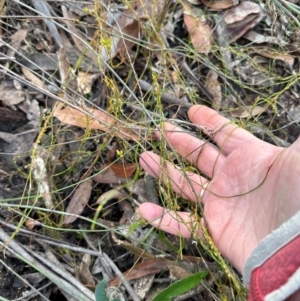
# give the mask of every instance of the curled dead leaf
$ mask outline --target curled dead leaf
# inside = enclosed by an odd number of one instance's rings
[[[103,193],[97,200],[93,205],[97,205],[101,203],[105,203],[113,199],[117,199],[119,200],[124,198],[124,196],[119,190],[115,189],[112,189],[108,191]]]
[[[37,188],[38,194],[39,194],[43,197],[45,204],[46,208],[51,209],[54,207],[53,204],[51,189],[49,178],[46,161],[43,157],[42,151],[39,151],[37,155],[33,158],[32,162],[33,170],[33,176],[37,184]]]
[[[153,284],[155,278],[155,274],[149,274],[151,275],[147,275],[136,280],[135,279],[134,286],[134,290],[138,296],[141,300],[144,300]]]
[[[99,74],[96,74],[79,71],[78,74],[77,78],[76,76],[77,84],[77,85],[79,89],[84,95],[90,93],[92,89],[92,86],[94,82],[99,76]]]
[[[202,3],[207,7],[208,7],[213,10],[222,10],[227,9],[233,6],[234,5],[234,1],[232,0],[220,0],[222,1],[216,0],[212,0],[214,1],[208,0],[202,0]]]
[[[248,32],[243,35],[243,38],[247,39],[256,44],[270,43],[271,44],[277,44],[279,45],[283,43],[282,39],[272,36],[267,36],[263,34],[259,34],[259,33],[252,30],[249,30]]]
[[[132,176],[134,173],[137,167],[137,164],[135,163],[113,163],[109,165],[111,166],[110,167],[118,177],[124,178],[128,178]]]
[[[200,0],[187,0],[190,4],[197,5],[201,5],[202,3],[202,1]]]
[[[261,19],[260,14],[261,16],[261,9],[259,5],[253,2],[249,1],[245,1],[240,4],[228,10],[224,15],[223,20],[227,27],[228,33],[230,37],[230,41],[232,42],[243,36],[247,31],[258,23]]]
[[[258,106],[246,106],[246,108],[241,107],[241,108],[232,109],[231,108],[230,113],[232,117],[241,118],[247,118],[251,117],[256,116],[263,113],[265,110],[265,108]]]
[[[252,14],[259,14],[261,10],[259,5],[253,2],[249,1],[245,1],[240,4],[226,11],[224,15],[224,21],[227,25],[232,24],[239,22],[243,20],[248,16]]]
[[[228,25],[227,28],[228,34],[230,38],[230,42],[234,42],[235,41],[241,37],[252,27],[258,23],[256,22],[260,19],[259,18],[257,15],[251,14],[253,15],[250,15],[242,21],[237,23],[237,24]]]
[[[292,55],[285,53],[281,53],[277,50],[272,48],[260,47],[252,47],[253,50],[258,54],[264,57],[269,58],[276,60],[281,60],[292,68],[292,67],[294,63],[295,59]]]
[[[118,177],[114,172],[109,166],[110,165],[102,165],[100,169],[101,171],[101,172],[93,176],[93,180],[96,182],[106,184],[112,184],[116,183],[119,184],[127,182],[127,180],[126,178]]]
[[[33,230],[35,226],[39,226],[42,225],[38,220],[34,220],[34,219],[29,218],[25,221],[25,225],[28,230]]]
[[[24,67],[21,67],[23,73],[26,78],[27,79],[32,82],[32,84],[36,87],[40,88],[44,90],[46,89],[46,87],[43,81],[40,79],[33,73],[28,69]]]
[[[108,184],[119,183],[123,183],[127,181],[134,173],[137,167],[137,163],[123,163],[125,164],[117,163],[111,163],[113,164],[106,165],[102,165],[101,169],[101,173],[96,174],[93,178],[95,182]]]
[[[78,273],[79,278],[82,284],[83,284],[88,287],[95,287],[95,282],[91,274],[90,269],[91,255],[89,254],[84,254],[84,255],[81,262],[79,266]]]

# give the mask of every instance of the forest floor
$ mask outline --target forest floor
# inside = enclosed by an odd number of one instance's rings
[[[153,202],[170,209],[193,212],[201,218],[202,210],[173,191],[170,185],[164,185],[144,172],[139,165],[140,154],[146,150],[151,150],[186,171],[195,171],[195,167],[177,155],[165,141],[159,141],[154,134],[158,126],[168,121],[211,143],[209,137],[195,129],[186,116],[188,109],[195,104],[206,105],[266,142],[286,148],[297,139],[300,133],[300,21],[300,0],[249,1],[217,0],[192,0],[188,2],[164,0],[143,1],[86,0],[82,1],[1,0],[0,117],[0,239],[2,253],[0,257],[0,300],[95,300],[95,287],[104,279],[110,280],[102,298],[96,300],[109,300],[117,290],[116,300],[153,300],[158,293],[174,283],[173,293],[166,300],[247,300],[247,292],[237,271],[211,247],[199,238],[185,239],[156,230],[139,217],[138,208],[142,202]],[[195,281],[189,278],[190,288],[180,281],[207,270],[207,275]]]

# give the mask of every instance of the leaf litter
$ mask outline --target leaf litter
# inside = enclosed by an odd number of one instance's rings
[[[136,210],[142,201],[164,202],[171,199],[176,208],[195,210],[155,181],[149,187],[147,177],[138,167],[139,154],[146,149],[164,153],[163,146],[156,140],[154,132],[162,121],[169,119],[191,131],[192,127],[186,126],[186,111],[193,104],[204,104],[212,107],[225,116],[239,123],[259,137],[274,144],[287,146],[299,136],[300,99],[299,68],[300,31],[298,19],[300,10],[299,0],[287,4],[290,10],[284,10],[280,2],[269,3],[248,1],[192,1],[188,4],[166,1],[142,2],[74,1],[68,2],[34,0],[24,3],[13,0],[10,6],[2,2],[1,40],[0,119],[0,197],[7,209],[0,216],[7,223],[18,226],[21,234],[26,226],[31,232],[30,240],[17,234],[11,239],[21,247],[24,258],[39,258],[37,265],[46,275],[51,275],[47,298],[59,292],[71,300],[94,300],[92,290],[102,278],[110,279],[110,284],[126,286],[126,291],[119,291],[123,298],[142,299],[152,295],[153,281],[172,281],[197,272],[192,269],[209,270],[211,275],[205,281],[206,285],[191,292],[196,296],[209,299],[220,281],[227,276],[216,270],[212,258],[204,254],[202,261],[186,266],[184,256],[192,256],[193,260],[205,252],[192,241],[183,241],[168,235],[155,232],[141,222]],[[73,271],[71,288],[65,281],[68,277],[61,266],[54,276],[48,268],[46,255],[51,244],[53,263],[66,262]],[[100,260],[102,268],[93,274],[87,252],[93,252],[93,260]],[[244,296],[232,290],[225,298],[245,300]],[[43,244],[35,237],[41,229],[49,241]],[[38,294],[34,287],[29,289],[23,282],[19,286],[29,293]],[[4,242],[10,229],[5,226],[0,239]],[[221,298],[229,287],[223,283]],[[32,244],[41,247],[38,251],[30,249]],[[44,285],[42,278],[36,282],[38,287]],[[117,263],[117,267],[107,259],[107,255]],[[176,154],[169,154],[170,158],[176,161]],[[60,237],[59,241],[53,242],[54,237]],[[135,281],[132,289],[129,280]]]

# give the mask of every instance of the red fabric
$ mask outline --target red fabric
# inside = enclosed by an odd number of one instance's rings
[[[248,301],[260,301],[264,300],[264,296],[276,290],[286,283],[289,277],[291,277],[300,266],[300,235],[280,249],[270,258],[266,261],[259,267],[253,270],[251,274],[250,287]]]

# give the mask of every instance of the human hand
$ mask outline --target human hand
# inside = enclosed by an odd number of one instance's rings
[[[261,240],[300,210],[300,186],[298,182],[300,177],[300,139],[287,149],[275,146],[262,141],[245,130],[238,127],[215,111],[207,107],[198,105],[192,107],[188,113],[189,119],[207,133],[214,131],[213,139],[218,148],[186,133],[180,128],[168,123],[164,125],[165,136],[170,144],[180,156],[189,161],[211,180],[211,182],[198,174],[184,172],[170,163],[164,164],[161,158],[152,152],[146,152],[141,155],[140,163],[144,170],[166,183],[171,183],[173,190],[194,202],[199,202],[202,194],[205,220],[211,236],[220,252],[241,272],[248,257]],[[191,237],[192,226],[197,219],[188,212],[174,212],[151,203],[143,203],[139,209],[140,215],[154,226],[169,233],[186,237]],[[201,231],[199,226],[196,234],[201,237]]]

